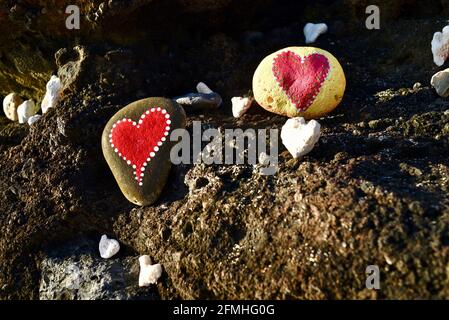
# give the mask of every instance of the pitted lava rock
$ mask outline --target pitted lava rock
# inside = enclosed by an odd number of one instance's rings
[[[109,266],[95,260],[96,251],[67,254],[67,244],[82,239],[99,239],[102,234],[113,235],[124,246],[116,260],[126,270],[140,254],[149,254],[154,262],[163,264],[164,272],[153,294],[116,287],[121,293],[98,291],[102,297],[219,298],[323,299],[328,298],[449,298],[449,158],[449,101],[439,98],[428,84],[436,70],[430,52],[430,36],[445,25],[449,7],[441,2],[433,4],[416,1],[382,1],[382,32],[368,31],[361,23],[366,2],[285,1],[281,7],[268,0],[250,6],[251,1],[202,1],[198,0],[134,1],[121,11],[122,1],[80,1],[83,14],[82,29],[73,33],[60,26],[61,16],[56,8],[47,8],[46,1],[3,1],[0,6],[0,21],[0,90],[3,95],[15,90],[25,97],[41,99],[51,73],[64,75],[67,86],[60,106],[51,110],[30,128],[0,118],[0,299],[38,298],[43,277],[51,277],[41,297],[60,297],[56,287],[63,277],[55,273],[71,261],[94,266],[92,276]],[[321,16],[331,29],[315,43],[339,58],[347,76],[347,93],[341,105],[328,117],[320,120],[323,134],[312,152],[300,160],[294,160],[281,145],[278,175],[263,177],[253,165],[173,165],[167,184],[159,200],[153,206],[138,208],[124,200],[103,158],[100,145],[101,132],[112,115],[132,101],[151,96],[174,97],[191,91],[202,80],[223,96],[225,104],[217,110],[187,114],[187,129],[192,131],[192,121],[199,120],[204,128],[281,128],[287,119],[254,106],[238,120],[232,117],[230,97],[245,94],[251,87],[251,76],[261,59],[275,50],[302,43],[300,31],[305,23]],[[365,289],[367,265],[378,265],[381,271],[381,291]],[[78,297],[69,291],[68,298]]]

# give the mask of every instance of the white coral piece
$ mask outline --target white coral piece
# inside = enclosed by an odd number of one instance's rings
[[[235,118],[239,118],[241,116],[249,109],[252,104],[254,99],[249,97],[234,97],[231,99],[232,105],[232,109],[233,115]]]
[[[18,119],[20,124],[27,123],[29,118],[35,115],[37,111],[34,102],[31,100],[26,100],[22,104],[21,103],[17,109]]]
[[[61,80],[56,76],[52,76],[46,86],[46,90],[47,90],[41,105],[42,111],[44,113],[46,113],[49,109],[57,106],[59,102],[61,94],[62,86]]]
[[[214,92],[203,82],[199,82],[196,87],[198,93],[209,94]]]
[[[449,55],[449,26],[445,26],[442,31],[443,32],[435,32],[431,43],[431,47],[433,55],[434,63],[439,66],[442,66],[448,57]]]
[[[117,254],[120,249],[120,245],[118,241],[117,240],[108,238],[106,235],[103,235],[99,243],[99,248],[100,256],[105,259],[108,259],[112,257],[116,254]]]
[[[448,97],[449,95],[449,68],[448,68],[433,75],[432,79],[431,80],[431,84],[435,89],[438,94],[442,97]]]
[[[42,116],[38,114],[37,115],[31,116],[28,120],[28,125],[30,125],[30,126],[39,120]]]
[[[307,124],[303,117],[295,117],[297,118],[292,118],[287,121],[282,128],[281,133],[281,140],[284,145],[294,158],[298,158],[303,156],[307,154],[312,150],[319,139],[320,135],[320,130],[321,126],[317,121],[311,120]]]
[[[152,265],[151,259],[148,255],[144,255],[139,258],[140,267],[139,282],[139,286],[142,287],[148,286],[152,284],[156,284],[158,279],[161,277],[162,273],[162,267],[160,264],[156,264]]]
[[[307,23],[304,28],[303,30],[305,37],[307,45],[308,44],[315,42],[319,35],[326,33],[328,30],[328,26],[324,23],[320,23],[316,24],[312,23]]]

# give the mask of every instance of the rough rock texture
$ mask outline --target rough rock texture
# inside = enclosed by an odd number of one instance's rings
[[[328,1],[300,4],[296,1],[272,8],[267,0],[256,8],[245,1],[136,1],[118,16],[105,17],[98,26],[86,22],[88,37],[63,37],[68,32],[55,27],[57,18],[30,20],[35,32],[22,33],[21,51],[9,51],[4,37],[21,37],[11,21],[5,30],[5,20],[1,19],[0,52],[0,89],[2,93],[14,91],[41,96],[51,72],[56,73],[55,53],[62,47],[69,53],[60,59],[59,72],[64,71],[68,79],[61,105],[51,110],[30,128],[0,119],[0,298],[62,297],[57,288],[38,293],[45,275],[53,279],[49,283],[61,283],[58,267],[76,260],[92,272],[107,275],[109,266],[96,261],[96,256],[81,258],[82,253],[72,255],[64,248],[70,240],[79,246],[80,237],[111,235],[129,249],[117,260],[124,266],[127,258],[145,254],[164,266],[164,274],[157,286],[160,298],[449,298],[449,161],[449,101],[441,99],[428,84],[437,69],[432,60],[430,42],[433,32],[443,27],[448,6],[442,2],[426,3],[424,11],[420,1],[382,2],[386,16],[380,32],[368,31],[362,27],[365,15],[356,1],[335,2],[323,16],[328,15],[329,32],[318,39],[316,45],[333,53],[341,62],[347,76],[347,93],[342,103],[329,117],[321,119],[322,137],[313,151],[302,160],[294,160],[281,146],[278,175],[262,177],[253,166],[231,166],[179,165],[172,168],[169,181],[158,202],[152,207],[137,208],[124,200],[101,154],[100,137],[105,124],[112,115],[129,102],[148,96],[176,96],[190,91],[198,81],[205,81],[224,97],[224,104],[219,110],[188,115],[187,129],[191,130],[193,120],[201,120],[204,127],[281,128],[286,119],[253,106],[242,118],[232,118],[230,97],[244,95],[251,87],[251,76],[262,57],[283,47],[303,44],[302,25],[317,16],[316,6],[323,8]],[[381,271],[381,291],[365,289],[365,266],[377,263]],[[32,13],[46,2],[29,0],[16,4],[26,15]],[[0,15],[4,18],[14,0],[0,3]],[[81,1],[90,13],[101,1]],[[13,22],[19,31],[27,27],[22,19]],[[91,295],[106,298],[118,297],[112,292]],[[161,27],[148,31],[148,21]],[[104,35],[101,30],[108,22],[112,25]],[[144,15],[155,18],[137,22]],[[30,50],[38,45],[46,50]],[[65,297],[81,297],[70,292]],[[97,249],[96,241],[88,248]],[[172,15],[163,14],[169,7]],[[132,294],[119,297],[135,298]],[[126,27],[116,25],[120,20]]]
[[[41,277],[39,289],[39,299],[46,300],[87,300],[106,299],[110,300],[125,299],[139,299],[154,300],[158,298],[153,288],[139,288],[137,283],[139,274],[138,257],[122,257],[106,260],[101,258],[93,249],[96,243],[90,239],[80,239],[58,248],[42,258],[41,265]]]

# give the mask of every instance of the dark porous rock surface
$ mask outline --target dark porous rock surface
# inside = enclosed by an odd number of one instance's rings
[[[115,300],[126,300],[130,299],[137,300],[155,300],[159,298],[154,288],[142,288],[138,287],[139,266],[138,257],[120,254],[111,259],[106,260],[101,258],[95,248],[99,245],[93,238],[77,238],[70,242],[45,253],[40,263],[41,277],[39,288],[39,299],[44,300],[96,300],[100,299]]]
[[[78,1],[83,15],[79,32],[67,30],[62,23],[66,1],[50,6],[47,1],[1,1],[0,5],[0,27],[0,91],[3,96],[14,90],[27,98],[42,99],[50,74],[63,75],[65,87],[60,105],[50,110],[32,126],[20,126],[0,116],[0,299],[62,298],[136,298],[147,295],[156,298],[268,298],[315,299],[368,298],[372,299],[449,298],[449,100],[440,98],[429,85],[431,76],[441,69],[433,64],[430,43],[433,33],[445,27],[449,7],[445,1],[380,1],[381,30],[368,31],[364,26],[366,1],[259,1],[235,0],[212,1],[190,0],[150,1],[134,0],[124,7],[124,1]],[[174,97],[190,92],[202,80],[223,97],[223,105],[216,110],[187,113],[187,129],[192,133],[193,121],[200,120],[203,128],[281,128],[287,118],[268,113],[255,104],[242,118],[232,118],[230,98],[250,91],[252,74],[263,57],[284,47],[304,45],[302,26],[317,19],[329,24],[329,32],[320,36],[315,45],[337,56],[347,76],[347,90],[341,105],[327,117],[319,120],[323,130],[318,144],[308,156],[296,161],[281,144],[277,175],[262,176],[257,165],[173,165],[161,197],[151,206],[139,208],[124,199],[103,157],[100,142],[103,129],[110,118],[124,106],[139,99],[154,96]],[[128,284],[137,280],[131,265],[144,253],[163,266],[164,274],[152,291],[128,291]],[[115,237],[126,250],[111,261],[100,260],[96,251],[102,233]],[[75,264],[86,276],[81,288],[94,287],[94,292],[61,290],[65,269]],[[381,273],[381,290],[370,290],[365,287],[367,265],[377,265]],[[114,278],[115,266],[131,279],[109,289],[101,287],[100,279]],[[86,251],[73,251],[71,246],[82,247],[88,238]]]

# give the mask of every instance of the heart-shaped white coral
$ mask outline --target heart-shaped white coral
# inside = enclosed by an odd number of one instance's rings
[[[103,235],[100,240],[99,247],[100,256],[105,259],[111,258],[113,256],[120,250],[120,245],[118,241],[114,239],[110,239],[105,235]]]
[[[316,24],[312,23],[307,23],[304,28],[303,30],[305,37],[307,45],[308,44],[315,42],[319,35],[326,33],[328,29],[327,25],[324,23],[320,23]]]
[[[162,274],[162,267],[160,264],[156,264],[152,265],[151,259],[148,255],[144,255],[139,258],[140,267],[139,282],[139,286],[141,287],[148,286],[152,284],[156,284],[158,279],[159,279]]]
[[[443,28],[442,32],[436,32],[433,37],[431,44],[431,47],[435,64],[439,66],[442,66],[448,57],[449,55],[449,26],[447,26]]]
[[[307,124],[303,117],[295,117],[297,118],[292,118],[287,121],[282,128],[281,133],[281,140],[284,145],[294,158],[298,158],[303,156],[307,154],[312,150],[319,139],[320,135],[320,130],[321,126],[317,121],[311,120]]]

